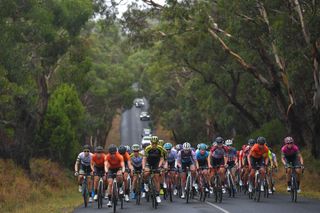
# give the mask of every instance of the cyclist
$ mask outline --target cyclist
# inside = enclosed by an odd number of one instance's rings
[[[247,189],[248,186],[247,185],[249,176],[250,168],[249,170],[248,156],[250,152],[251,149],[256,142],[255,139],[249,139],[248,142],[248,144],[243,146],[241,152],[240,156],[240,160],[242,165],[242,169],[241,178],[243,184],[246,189]]]
[[[79,191],[81,194],[82,190],[82,184],[84,176],[88,176],[88,186],[91,186],[91,168],[90,163],[91,165],[92,154],[90,151],[90,146],[88,145],[84,145],[83,147],[83,151],[80,153],[79,154],[76,160],[75,167],[75,176],[78,176]],[[89,202],[92,202],[93,200],[91,196],[92,194],[91,189],[92,191],[91,187],[87,187],[89,188]],[[79,169],[80,167],[80,171]]]
[[[299,193],[301,192],[300,185],[300,180],[302,172],[304,162],[301,154],[297,145],[294,144],[294,139],[291,137],[286,137],[284,140],[285,145],[281,148],[281,159],[284,166],[286,167],[290,164],[295,168],[297,175],[297,182],[298,188],[297,192]],[[291,169],[287,169],[286,173],[287,181],[287,191],[290,192],[291,190],[291,183],[290,179],[291,175]]]
[[[173,147],[171,143],[165,143],[163,147],[166,150],[167,154],[167,158],[166,156],[169,178],[174,181],[173,182],[172,184],[173,186],[174,190],[173,192],[175,196],[177,193],[177,189],[175,188],[176,184],[177,175],[175,174],[177,173],[176,166],[177,155],[177,151],[172,148]],[[167,188],[167,184],[168,178],[167,178],[164,183],[164,188]]]
[[[115,175],[116,176],[117,182],[120,188],[119,190],[119,194],[123,194],[123,188],[122,190],[123,180],[123,174],[125,171],[125,165],[124,160],[122,155],[117,152],[117,147],[113,144],[111,144],[108,148],[108,153],[105,158],[105,172],[107,173],[108,181],[108,188],[107,192],[108,196],[108,207],[112,207],[111,200],[111,195],[113,183],[113,179]]]
[[[223,144],[224,140],[222,137],[218,137],[214,140],[213,145],[210,151],[209,156],[210,161],[209,162],[209,168],[212,168],[210,175],[210,179],[215,176],[215,173],[218,172],[220,176],[222,187],[222,189],[223,193],[227,193],[226,192],[224,185],[225,181],[225,176],[227,165],[228,160],[227,156],[228,148]]]
[[[230,139],[229,139],[225,141],[225,144],[228,148],[227,154],[226,155],[228,159],[227,162],[229,170],[230,168],[231,175],[234,181],[235,179],[236,181],[235,177],[237,166],[237,151],[235,147],[231,145],[233,145],[233,141]]]
[[[133,192],[136,193],[135,188],[136,190],[137,181],[138,177],[138,173],[142,173],[142,164],[143,156],[140,152],[140,146],[137,144],[133,144],[132,147],[133,154],[132,152],[130,156],[131,160],[131,163],[134,171],[133,180]],[[142,186],[137,186],[140,187]]]
[[[266,145],[266,139],[263,137],[258,137],[257,140],[257,144],[254,145],[251,149],[248,156],[248,162],[250,171],[249,180],[250,184],[249,185],[249,192],[252,192],[252,183],[254,183],[254,178],[255,172],[258,168],[260,171],[262,181],[265,177],[265,165],[268,165],[269,158],[268,157],[269,148]],[[264,191],[264,187],[262,183],[261,186],[261,191]]]
[[[149,146],[150,144],[151,146],[151,142],[147,141],[147,142],[142,143],[142,151],[141,149],[140,154],[142,154],[144,157],[145,152],[145,148]]]
[[[124,146],[126,147],[127,152],[129,155],[130,156],[132,152],[131,147],[128,145]]]
[[[105,157],[104,150],[102,146],[97,146],[95,150],[95,154],[93,154],[91,162],[91,171],[92,171],[91,175],[94,175],[94,200],[96,201],[98,198],[97,190],[98,186],[99,176],[102,175],[103,175],[103,179],[105,183],[106,179],[104,175],[105,175],[104,165]],[[105,194],[106,196],[106,193]],[[107,196],[106,197],[107,199]]]
[[[132,169],[133,170],[131,162],[130,155],[128,154],[126,146],[121,145],[120,147],[119,145],[118,151],[123,157],[125,164],[125,169],[126,167],[124,174],[124,179],[125,197],[125,201],[128,202],[129,200],[129,194],[130,192],[128,180],[129,173]]]
[[[147,183],[147,179],[150,175],[150,170],[154,170],[155,172],[154,178],[155,180],[156,195],[156,199],[158,203],[161,203],[160,192],[160,168],[163,164],[165,155],[164,151],[162,147],[158,145],[159,140],[157,136],[152,136],[151,141],[151,145],[147,146],[145,150],[145,154],[143,158],[142,165],[142,166],[144,173],[144,182],[145,180],[144,188],[147,193],[149,190]]]
[[[197,188],[197,186],[195,182],[196,180],[196,171],[199,167],[198,163],[196,159],[195,153],[191,148],[191,144],[187,142],[186,141],[183,145],[182,151],[181,149],[179,153],[178,152],[177,163],[178,167],[181,167],[182,171],[181,177],[182,181],[182,193],[181,198],[184,199],[185,197],[186,177],[187,168],[188,166],[191,172],[193,182],[193,186],[196,190]]]
[[[268,163],[266,173],[267,171],[267,179],[268,185],[271,186],[272,182],[272,178],[273,172],[271,171],[275,170],[276,171],[278,167],[277,159],[276,158],[276,154],[272,152],[271,146],[266,143],[266,145],[269,149],[268,155],[269,161]],[[273,184],[273,189],[271,189],[269,186],[268,190],[268,193],[271,194],[272,194],[272,190],[274,191],[275,191],[275,187]]]
[[[208,146],[206,144],[202,143],[200,145],[199,143],[197,147],[198,149],[196,152],[196,159],[198,163],[199,167],[199,173],[202,173],[204,177],[205,179],[206,177],[206,181],[209,185],[210,181],[209,173],[208,171],[210,158],[209,160],[209,151],[207,151]],[[205,191],[209,192],[209,190],[207,187],[210,187],[208,186],[207,185]],[[200,176],[198,176],[198,183],[200,183]]]

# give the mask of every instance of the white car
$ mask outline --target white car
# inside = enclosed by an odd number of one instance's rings
[[[145,136],[142,138],[141,145],[146,144],[146,143],[151,144],[151,136]]]
[[[144,128],[143,131],[143,136],[151,136],[151,129],[147,128]]]
[[[134,104],[136,108],[140,108],[144,107],[145,104],[143,99],[136,99],[134,103]]]
[[[140,115],[140,119],[141,121],[145,120],[149,121],[150,119],[150,114],[149,116],[148,112],[141,112]]]

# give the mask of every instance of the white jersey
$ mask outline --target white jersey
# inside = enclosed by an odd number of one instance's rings
[[[86,166],[90,166],[91,161],[92,157],[93,154],[91,153],[90,152],[88,156],[85,156],[85,154],[86,153],[82,152],[78,155],[77,160],[79,162],[81,163],[79,164]]]

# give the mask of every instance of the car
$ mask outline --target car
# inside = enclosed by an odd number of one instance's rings
[[[144,107],[145,104],[143,99],[136,99],[134,103],[134,104],[136,108],[140,108]]]
[[[143,130],[142,137],[145,136],[151,136],[151,129],[147,128],[144,128]]]
[[[151,144],[151,136],[145,136],[142,138],[141,145],[146,144],[146,143]]]
[[[140,115],[140,120],[143,121],[145,120],[148,121],[150,120],[150,116],[148,112],[141,112]]]

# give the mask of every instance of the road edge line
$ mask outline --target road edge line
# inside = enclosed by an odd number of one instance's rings
[[[230,212],[224,209],[223,208],[216,205],[210,202],[206,201],[206,205],[207,204],[213,207],[214,207],[219,210],[225,213],[230,213]]]

